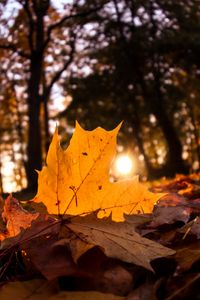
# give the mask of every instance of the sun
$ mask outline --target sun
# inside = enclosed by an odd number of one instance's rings
[[[123,175],[127,175],[131,173],[132,173],[134,165],[133,164],[133,159],[128,155],[121,155],[117,157],[115,164],[117,173],[118,173],[123,176]]]

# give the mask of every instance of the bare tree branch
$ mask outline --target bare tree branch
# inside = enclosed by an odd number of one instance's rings
[[[11,50],[11,51],[16,53],[20,56],[27,59],[30,59],[30,55],[27,53],[23,51],[18,49],[17,46],[18,45],[12,44],[4,44],[6,45],[0,44],[0,49]]]
[[[56,72],[56,73],[52,79],[49,85],[47,86],[44,95],[45,93],[45,98],[48,98],[51,92],[53,86],[55,82],[57,82],[60,78],[62,74],[69,66],[72,62],[74,57],[75,51],[75,43],[76,39],[74,35],[73,41],[71,41],[71,48],[70,55],[69,59],[65,62],[60,70]]]
[[[51,39],[51,35],[54,29],[55,29],[64,25],[65,22],[71,19],[76,18],[82,17],[86,17],[91,14],[96,12],[101,9],[104,5],[105,4],[103,4],[99,6],[83,12],[78,13],[65,16],[59,21],[49,26],[47,30],[47,37],[44,43],[44,49],[45,49]]]

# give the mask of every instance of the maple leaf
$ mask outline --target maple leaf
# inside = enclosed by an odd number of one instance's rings
[[[11,194],[5,201],[3,209],[2,216],[3,219],[6,224],[6,228],[4,232],[0,234],[0,240],[4,240],[4,239],[9,237],[13,237],[19,234],[20,233],[22,228],[27,228],[31,226],[32,221],[38,218],[39,214],[40,213],[31,213],[23,209],[20,205],[17,199],[13,198]]]
[[[137,177],[119,182],[111,183],[109,179],[109,170],[116,151],[116,137],[121,125],[110,131],[107,131],[99,127],[92,131],[84,131],[77,122],[75,131],[67,149],[63,150],[60,145],[60,140],[57,129],[54,134],[52,142],[47,156],[46,165],[39,173],[38,180],[38,191],[36,196],[34,202],[38,203],[43,202],[47,208],[49,214],[59,214],[78,215],[99,210],[98,217],[108,216],[112,211],[112,219],[118,221],[123,220],[123,213],[130,214],[141,212],[151,212],[155,203],[161,196],[161,194],[154,194],[148,191],[146,187],[139,182]]]
[[[84,217],[75,217],[70,224],[66,225],[80,238],[78,238],[75,240],[71,239],[69,242],[71,246],[72,255],[77,259],[83,254],[83,251],[76,246],[76,241],[79,243],[79,239],[90,244],[100,246],[108,257],[116,258],[129,263],[134,263],[138,265],[142,266],[152,271],[153,270],[150,264],[150,261],[157,258],[166,256],[171,255],[176,252],[157,243],[146,238],[142,238],[139,234],[135,232],[134,228],[132,225],[125,222],[113,222],[110,218],[104,219],[99,219],[93,214]]]

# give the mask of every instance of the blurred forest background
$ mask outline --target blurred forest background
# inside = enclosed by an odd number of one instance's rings
[[[92,129],[99,126],[112,130],[121,120],[125,120],[119,135],[119,151],[131,153],[134,157],[137,165],[136,173],[151,179],[200,170],[200,142],[199,138],[200,122],[200,2],[191,0],[29,0],[1,0],[0,5],[0,186],[1,192],[10,192],[25,188],[34,189],[37,184],[37,175],[35,169],[40,170],[45,162],[46,153],[57,122],[65,144],[67,144],[77,119],[85,129]]]

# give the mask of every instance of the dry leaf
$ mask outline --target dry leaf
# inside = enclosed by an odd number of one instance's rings
[[[110,220],[110,218],[100,220],[93,214],[85,217],[77,217],[73,218],[72,223],[66,225],[79,236],[81,240],[93,245],[97,245],[100,246],[108,257],[116,258],[129,263],[133,263],[144,267],[150,270],[152,270],[150,263],[150,261],[159,257],[162,257],[174,254],[174,251],[148,239],[142,237],[134,231],[134,228],[130,224],[123,222],[119,222],[117,223]],[[74,247],[74,239],[71,245],[72,256],[78,257],[83,254],[82,250],[78,256],[79,247]]]
[[[51,296],[58,293],[59,289],[56,283],[54,282],[50,282],[43,279],[33,279],[35,280],[31,280],[22,282],[23,281],[10,282],[2,286],[0,290],[0,299],[5,300],[9,300],[13,299],[18,300],[26,300],[24,299],[32,300],[51,299]]]
[[[22,208],[17,200],[10,195],[5,201],[2,216],[3,219],[6,224],[6,232],[0,234],[0,240],[4,240],[4,239],[9,237],[13,237],[19,234],[22,228],[29,228],[33,220],[37,219],[39,215],[39,213],[31,213],[27,211]]]
[[[57,295],[56,295],[52,297],[48,299],[50,300],[95,300],[125,300],[125,297],[117,296],[116,295],[100,293],[100,292],[89,291],[87,292],[61,292]]]
[[[123,213],[130,214],[141,212],[151,212],[155,203],[161,196],[161,194],[154,194],[148,191],[146,187],[139,183],[137,177],[131,179],[113,183],[109,182],[109,170],[116,151],[116,138],[120,125],[111,131],[107,131],[99,127],[92,131],[86,131],[76,122],[76,128],[68,148],[64,151],[60,146],[60,140],[56,129],[47,157],[47,165],[39,172],[38,187],[38,192],[34,200],[36,203],[43,202],[47,208],[49,214],[59,214],[78,215],[99,210],[98,217],[108,216],[112,211],[112,216],[113,220],[118,221],[123,219]]]
[[[158,300],[158,298],[157,298],[154,284],[151,284],[153,283],[147,281],[147,282],[144,283],[137,288],[130,292],[126,299],[127,300],[148,300],[146,299],[154,300]]]
[[[95,287],[100,291],[106,293],[110,293],[121,296],[127,295],[132,289],[133,287],[133,277],[131,273],[121,266],[120,265],[116,265],[116,266],[111,267],[104,271],[102,275],[97,277]]]
[[[58,236],[54,234],[49,235],[44,235],[35,239],[26,242],[22,244],[22,248],[26,250],[25,255],[26,253],[25,259],[29,260],[33,263],[35,267],[46,279],[51,280],[60,276],[68,276],[77,275],[81,273],[73,261],[70,254],[68,248],[67,250],[67,245],[56,245],[56,243]]]
[[[30,226],[26,226],[26,224],[23,224],[23,220],[22,219],[22,224],[20,224],[21,219],[19,217],[19,221],[18,224],[20,229],[20,233],[15,236],[8,236],[7,239],[5,235],[4,238],[1,242],[0,246],[0,250],[12,247],[14,245],[19,245],[19,243],[22,250],[23,248],[23,243],[32,240],[34,240],[41,237],[42,236],[54,234],[58,233],[60,229],[60,225],[58,221],[52,219],[45,216],[40,215],[38,218],[32,221]]]
[[[155,228],[158,226],[165,224],[172,224],[177,221],[181,221],[185,223],[189,220],[191,209],[183,206],[179,206],[173,207],[174,206],[165,207],[159,206],[157,207],[156,207],[153,213],[153,217],[152,221],[150,225],[151,228]]]
[[[177,262],[178,260],[179,268],[179,272],[181,267],[181,271],[190,269],[193,264],[200,259],[200,242],[199,240],[192,243],[177,250],[176,257],[175,255]]]
[[[106,294],[98,292],[90,291],[92,292],[65,292],[67,291],[59,292],[58,287],[54,281],[46,281],[42,279],[36,279],[28,281],[21,282],[23,281],[12,282],[8,283],[1,287],[0,294],[0,299],[5,300],[15,299],[16,300],[21,300],[25,299],[32,300],[40,300],[44,299],[53,300],[111,300],[125,300],[125,297],[116,296],[111,294]]]

